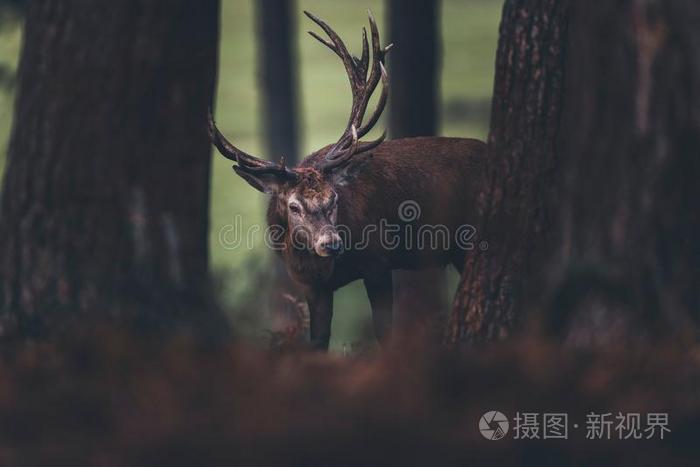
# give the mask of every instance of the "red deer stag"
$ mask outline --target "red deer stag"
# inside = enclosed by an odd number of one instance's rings
[[[477,140],[439,137],[407,138],[384,142],[385,134],[369,143],[360,141],[376,124],[387,102],[388,84],[383,60],[390,47],[381,47],[377,24],[369,12],[372,47],[372,66],[366,30],[363,29],[363,50],[359,59],[351,55],[338,35],[323,21],[310,13],[304,13],[328,35],[329,41],[310,31],[310,34],[334,52],[342,61],[349,78],[353,100],[350,117],[344,132],[338,141],[311,154],[296,168],[286,167],[284,159],[276,163],[254,157],[233,146],[217,129],[210,114],[209,126],[212,142],[223,156],[235,162],[234,171],[256,189],[271,195],[267,216],[270,226],[277,226],[284,235],[279,249],[291,277],[304,288],[310,311],[310,338],[314,348],[327,349],[330,340],[333,296],[334,291],[357,279],[363,279],[371,305],[375,335],[381,341],[387,336],[392,320],[392,269],[418,269],[452,264],[461,272],[467,248],[457,237],[466,235],[459,229],[476,220],[472,205],[484,165],[485,144]],[[363,125],[364,115],[372,95],[381,81],[382,87],[376,110]],[[427,231],[418,227],[419,217],[421,225],[430,227]],[[430,246],[420,243],[429,240]]]

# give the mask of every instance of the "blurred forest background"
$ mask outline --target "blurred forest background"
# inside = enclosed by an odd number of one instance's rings
[[[485,139],[488,132],[490,101],[493,88],[494,64],[502,2],[495,0],[444,0],[440,6],[441,50],[438,67],[440,71],[440,135]],[[301,12],[308,10],[327,20],[356,54],[360,46],[361,28],[367,24],[366,8],[371,8],[388,43],[384,0],[368,0],[360,4],[351,0],[298,0],[294,12],[300,109],[299,122],[301,157],[337,139],[345,123],[351,98],[345,73],[338,59],[305,33],[313,27]],[[222,301],[234,321],[236,331],[254,339],[265,339],[270,328],[270,317],[261,301],[261,289],[270,283],[271,255],[263,243],[262,233],[258,234],[253,248],[226,249],[219,236],[230,226],[240,221],[243,233],[256,224],[265,227],[266,196],[258,193],[233,174],[230,162],[215,154],[213,158],[211,209],[210,250],[212,268],[220,288]],[[222,0],[219,77],[215,112],[219,126],[241,149],[275,159],[280,154],[266,154],[263,127],[261,88],[257,62],[259,41],[256,28],[256,8],[254,0]],[[21,45],[22,19],[15,9],[4,7],[0,13],[0,174],[2,174],[12,120],[16,70]],[[374,341],[369,328],[369,305],[362,284],[358,282],[336,292],[331,348],[337,350]],[[451,300],[458,280],[456,272],[450,271],[447,303]],[[383,120],[377,127],[387,126]]]

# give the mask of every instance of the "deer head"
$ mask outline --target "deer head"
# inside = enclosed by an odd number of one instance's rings
[[[388,95],[388,79],[384,65],[385,55],[392,46],[382,47],[375,19],[369,11],[369,19],[372,44],[372,63],[370,69],[370,53],[366,31],[363,27],[361,58],[352,56],[341,39],[325,22],[308,12],[303,12],[327,34],[328,40],[311,31],[309,33],[332,51],[342,60],[349,79],[353,98],[349,121],[338,141],[311,154],[296,168],[287,167],[283,158],[277,163],[252,156],[238,149],[226,139],[216,127],[213,117],[209,114],[209,131],[212,142],[223,156],[235,162],[234,171],[256,189],[272,195],[271,208],[276,210],[276,218],[281,219],[296,248],[305,248],[322,257],[338,256],[342,251],[343,247],[336,225],[338,205],[337,186],[348,183],[358,172],[371,156],[370,152],[384,141],[385,133],[377,140],[366,142],[360,141],[376,124],[385,107]],[[363,124],[364,116],[371,97],[381,80],[382,90],[376,109],[368,120]]]

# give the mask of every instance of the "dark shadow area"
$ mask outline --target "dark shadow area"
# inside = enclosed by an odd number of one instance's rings
[[[0,64],[0,90],[7,92],[13,92],[15,88],[16,84],[16,75],[12,69],[8,66],[4,64]]]
[[[637,466],[642,465],[690,466],[697,453],[695,437],[700,419],[700,373],[696,361],[698,349],[681,349],[670,342],[640,353],[621,349],[581,353],[566,351],[544,340],[523,340],[474,352],[444,352],[427,349],[415,335],[381,353],[346,359],[296,350],[260,352],[232,343],[210,345],[192,338],[142,339],[110,328],[90,329],[67,339],[3,350],[0,362],[0,464],[5,465],[121,465],[138,466],[247,465],[251,466],[470,465],[532,466],[555,465]],[[650,439],[620,440],[613,422],[609,439],[587,439],[590,414],[642,413],[642,430],[647,429],[646,413],[668,413],[668,430],[661,441],[659,428]],[[568,414],[568,442],[552,439],[516,439],[515,416],[527,412]],[[481,416],[492,410],[501,411],[511,421],[505,440],[486,440],[478,429]]]

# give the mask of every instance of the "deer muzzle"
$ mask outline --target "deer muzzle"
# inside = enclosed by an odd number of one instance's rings
[[[338,233],[334,231],[335,232],[324,232],[317,240],[314,249],[317,255],[323,257],[336,257],[340,255],[344,252],[344,246],[341,238]]]

